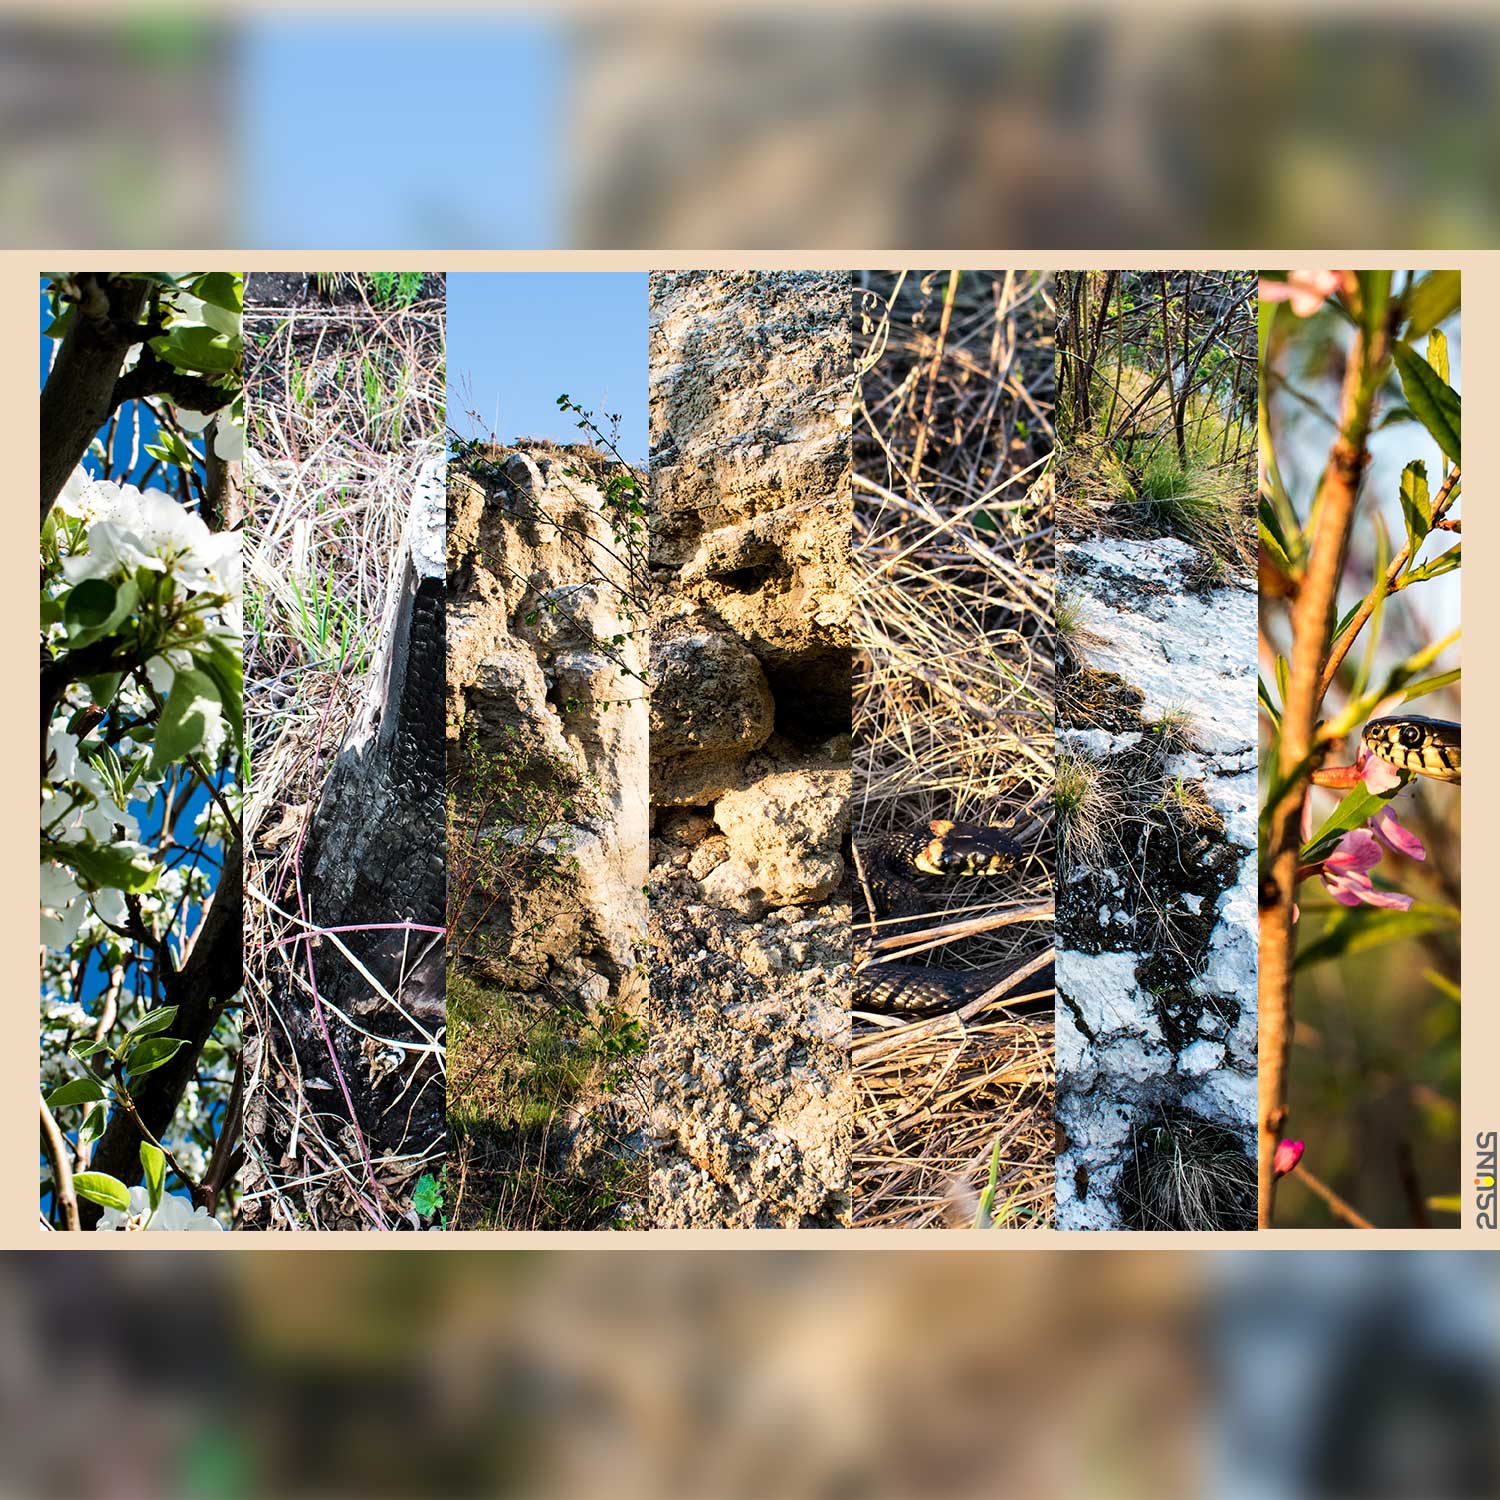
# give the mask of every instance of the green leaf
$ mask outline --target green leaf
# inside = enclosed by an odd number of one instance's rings
[[[200,276],[191,285],[190,292],[204,302],[238,314],[243,312],[243,278],[239,273],[215,272]]]
[[[166,1159],[162,1150],[148,1142],[141,1141],[139,1155],[149,1199],[151,1213],[154,1215],[160,1204],[164,1190]]]
[[[63,338],[71,326],[76,312],[76,304],[70,303],[61,314],[55,317],[49,325],[43,332],[43,336],[54,339],[59,339]]]
[[[1318,937],[1298,950],[1295,965],[1298,969],[1394,943],[1415,939],[1433,932],[1458,929],[1460,913],[1454,908],[1418,904],[1406,911],[1370,907],[1340,908],[1328,916]]]
[[[1429,336],[1426,349],[1427,361],[1441,380],[1447,384],[1451,384],[1448,343],[1446,335],[1440,330],[1434,330]]]
[[[139,598],[137,586],[131,578],[115,584],[103,579],[86,579],[74,586],[64,600],[64,619],[71,647],[78,648],[91,644],[116,630],[135,608]]]
[[[1443,452],[1454,464],[1461,464],[1461,402],[1459,397],[1418,352],[1406,343],[1398,341],[1393,348],[1393,355],[1407,400],[1416,416]]]
[[[1262,501],[1260,505],[1259,532],[1260,543],[1281,573],[1290,578],[1292,565],[1273,510],[1267,502]]]
[[[79,1127],[77,1133],[77,1138],[80,1145],[99,1138],[105,1129],[108,1117],[108,1110],[102,1106],[89,1109]]]
[[[81,1061],[102,1051],[106,1052],[110,1051],[109,1045],[102,1041],[89,1041],[91,1042],[78,1044],[70,1049],[71,1055]]]
[[[138,1043],[129,1050],[124,1066],[134,1080],[163,1066],[188,1043],[184,1040],[160,1037],[152,1037]]]
[[[97,708],[107,710],[114,699],[122,679],[122,673],[96,675],[84,680],[92,701]]]
[[[202,746],[222,718],[223,704],[219,689],[213,677],[201,670],[185,669],[178,671],[158,722],[151,765],[152,775],[158,775]]]
[[[174,432],[161,432],[161,442],[145,444],[147,453],[162,462],[187,470],[194,469],[199,461],[199,456],[184,439]]]
[[[74,1192],[80,1197],[104,1207],[128,1213],[130,1208],[129,1190],[123,1182],[109,1174],[98,1172],[85,1172],[76,1175],[73,1179]]]
[[[1461,566],[1461,542],[1431,559],[1426,563],[1405,575],[1404,583],[1408,585],[1438,577]]]
[[[1275,730],[1279,734],[1281,717],[1280,711],[1272,698],[1263,678],[1258,676],[1258,698],[1261,707],[1271,721]]]
[[[243,658],[241,653],[221,637],[213,636],[195,644],[192,654],[198,666],[213,682],[218,691],[221,704],[237,746],[244,753],[243,715]]]
[[[41,845],[41,859],[70,867],[93,887],[118,889],[128,893],[147,892],[155,886],[160,873],[158,868],[146,862],[146,856],[133,854],[127,849],[109,846],[66,844],[43,838]]]
[[[1274,661],[1274,671],[1279,699],[1283,705],[1287,702],[1289,683],[1289,663],[1284,655],[1278,654]]]
[[[1407,688],[1403,696],[1403,702],[1410,702],[1429,693],[1440,690],[1460,680],[1462,675],[1462,669],[1453,669],[1413,683]]]
[[[199,324],[190,324],[173,328],[167,333],[151,340],[150,347],[159,358],[177,368],[188,372],[215,375],[233,373],[239,369],[241,360],[241,341]]]
[[[1423,334],[1435,328],[1460,307],[1461,277],[1459,271],[1433,271],[1424,276],[1407,291],[1402,299],[1406,319],[1405,338],[1413,342]]]
[[[144,1018],[128,1030],[128,1038],[137,1039],[164,1031],[175,1019],[179,1009],[175,1005],[160,1007],[150,1010]]]
[[[1347,794],[1330,817],[1301,851],[1299,858],[1303,864],[1314,863],[1326,857],[1345,834],[1365,824],[1400,790],[1401,786],[1380,794],[1372,794],[1362,783]]]
[[[1409,554],[1408,570],[1415,562],[1422,543],[1431,530],[1432,520],[1432,505],[1425,463],[1419,460],[1408,463],[1402,472],[1400,483],[1400,500],[1406,525]]]
[[[1360,290],[1360,321],[1367,335],[1374,336],[1384,323],[1389,304],[1392,272],[1387,269],[1355,272]]]
[[[49,1107],[56,1108],[96,1103],[106,1099],[106,1093],[97,1080],[90,1077],[71,1080],[51,1092],[46,1101]]]
[[[412,1204],[415,1211],[423,1218],[431,1219],[441,1210],[444,1200],[441,1188],[436,1178],[430,1173],[425,1173],[420,1177],[413,1194]]]

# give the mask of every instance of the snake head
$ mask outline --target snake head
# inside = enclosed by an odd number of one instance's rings
[[[1012,867],[1020,852],[1015,844],[987,825],[934,820],[928,825],[933,837],[911,862],[920,872],[933,875],[981,875],[1002,873]]]

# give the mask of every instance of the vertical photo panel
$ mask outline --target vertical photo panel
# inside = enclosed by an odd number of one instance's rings
[[[1260,724],[1261,728],[1260,1225],[1281,1228],[1456,1228],[1460,1217],[1461,423],[1461,280],[1456,271],[1269,270],[1261,278]]]
[[[650,767],[651,830],[650,913],[653,1152],[650,1202],[653,1227],[839,1227],[847,1224],[852,1105],[848,1072],[850,693],[850,277],[839,272],[687,272],[650,276],[651,600]]]
[[[40,607],[41,1129],[40,1227],[45,1230],[222,1232],[235,1218],[245,1066],[240,1040],[244,738],[241,632],[242,277],[236,273],[77,272],[43,276],[40,291],[41,394]]]
[[[420,273],[255,273],[247,278],[245,303],[248,464],[244,541],[247,575],[244,639],[248,736],[256,770],[245,812],[246,1136],[237,1227],[249,1229],[421,1230],[442,1227],[446,1174],[444,945],[446,916],[444,705],[445,664],[444,278]]]
[[[1053,1213],[1053,522],[1049,463],[1053,448],[1054,320],[1050,277],[1032,271],[861,272],[852,307],[858,377],[853,439],[855,612],[853,847],[855,857],[852,1072],[857,1106],[851,1183],[854,1225],[885,1228],[1051,1228]]]
[[[1228,1231],[1255,1227],[1256,999],[1256,278],[1244,272],[1088,272],[1058,275],[1057,601],[1058,1075],[1058,1228]]]
[[[447,480],[448,686],[444,723],[447,745],[449,1126],[452,1143],[446,1197],[450,1226],[459,1229],[600,1230],[646,1228],[649,1094],[646,1074],[647,689],[646,280],[644,274],[495,274],[449,276],[450,422]]]

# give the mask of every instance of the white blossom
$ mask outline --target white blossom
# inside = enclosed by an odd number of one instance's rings
[[[99,1231],[196,1231],[223,1232],[223,1226],[203,1208],[193,1206],[188,1198],[164,1193],[155,1214],[151,1214],[148,1190],[142,1185],[129,1188],[130,1206],[129,1213],[105,1207],[95,1228]]]

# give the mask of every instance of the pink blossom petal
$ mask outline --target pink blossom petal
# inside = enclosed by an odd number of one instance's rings
[[[1296,1168],[1304,1152],[1304,1142],[1300,1140],[1296,1141],[1284,1140],[1277,1144],[1274,1156],[1274,1169],[1277,1177],[1284,1176]]]
[[[1396,788],[1401,783],[1401,773],[1392,765],[1370,751],[1361,743],[1356,763],[1362,774],[1366,790],[1373,795],[1380,795]]]
[[[1394,852],[1403,854],[1421,862],[1426,859],[1426,850],[1419,836],[1400,824],[1391,808],[1387,806],[1382,808],[1369,822],[1370,829],[1380,841]]]
[[[1381,844],[1368,829],[1358,828],[1345,834],[1325,862],[1325,868],[1343,872],[1363,874],[1379,863],[1382,857]]]

